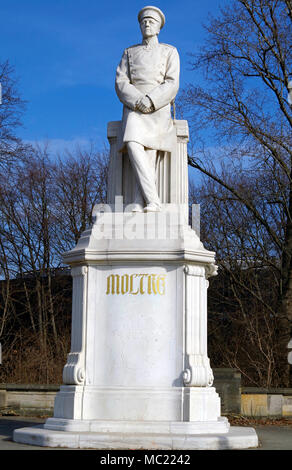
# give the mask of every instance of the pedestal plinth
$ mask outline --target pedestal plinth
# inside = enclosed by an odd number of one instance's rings
[[[245,438],[240,440],[238,431],[230,431],[227,419],[220,417],[220,398],[212,386],[213,376],[207,353],[207,299],[208,277],[215,274],[214,253],[205,250],[199,239],[185,220],[185,207],[166,205],[162,213],[97,213],[95,223],[92,228],[84,232],[75,249],[65,255],[64,260],[72,266],[73,286],[72,328],[71,350],[63,374],[64,383],[55,399],[54,417],[48,419],[42,429],[29,428],[15,431],[13,440],[50,446],[113,448],[181,449],[186,448],[237,448],[257,446],[257,438],[254,430],[244,430]]]

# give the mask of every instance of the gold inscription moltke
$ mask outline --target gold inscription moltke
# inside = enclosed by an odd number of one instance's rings
[[[165,295],[166,283],[166,274],[126,274],[122,275],[116,274],[112,274],[107,277],[107,288],[106,295],[112,294],[111,295],[119,294],[123,295],[127,294],[131,295],[146,294]]]

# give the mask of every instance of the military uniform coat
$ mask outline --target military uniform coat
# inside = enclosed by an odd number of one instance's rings
[[[124,104],[122,124],[123,133],[122,138],[121,151],[125,150],[125,144],[130,141],[135,141],[148,148],[164,151],[171,151],[174,143],[174,128],[171,116],[171,103],[174,99],[179,89],[179,74],[180,68],[178,51],[172,46],[160,43],[156,40],[151,45],[142,44],[133,46],[125,50],[116,72],[116,91],[120,101]],[[137,101],[146,95],[150,98],[154,106],[154,112],[146,114],[134,109]]]

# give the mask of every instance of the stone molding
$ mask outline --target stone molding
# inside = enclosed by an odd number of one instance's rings
[[[66,365],[64,366],[63,373],[63,383],[69,385],[82,385],[85,380],[85,345],[86,323],[87,295],[87,280],[88,266],[76,266],[71,269],[71,273],[73,278],[73,288],[72,311],[72,322],[71,345],[71,351],[68,356]]]
[[[209,359],[207,355],[207,292],[208,282],[205,276],[206,266],[190,265],[189,264],[184,266],[185,280],[185,365],[185,369],[183,375],[184,385],[191,387],[211,387],[213,383],[214,378]]]

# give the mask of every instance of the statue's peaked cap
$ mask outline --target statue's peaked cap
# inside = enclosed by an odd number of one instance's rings
[[[139,23],[140,23],[144,16],[152,16],[153,14],[154,19],[160,19],[161,21],[161,29],[162,29],[165,23],[165,16],[162,11],[158,8],[154,6],[146,6],[139,11],[138,15],[138,19]],[[145,14],[147,13],[147,12],[152,11],[152,15]]]

